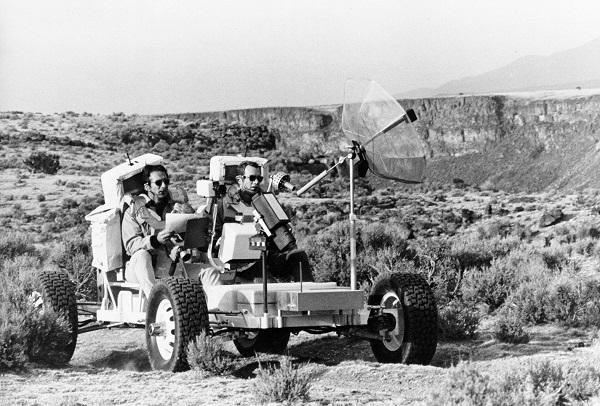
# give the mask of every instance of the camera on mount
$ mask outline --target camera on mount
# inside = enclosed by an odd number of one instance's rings
[[[291,245],[296,243],[296,241],[289,224],[290,220],[281,205],[272,193],[265,193],[255,196],[252,200],[252,204],[256,211],[260,216],[260,222],[267,236],[271,236],[274,243],[280,251],[287,249]]]

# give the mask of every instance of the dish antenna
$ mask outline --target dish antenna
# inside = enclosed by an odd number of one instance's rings
[[[412,109],[405,111],[400,104],[377,83],[366,79],[348,79],[345,85],[345,93],[342,117],[342,128],[347,144],[345,148],[349,153],[340,157],[335,164],[317,176],[295,193],[300,196],[320,181],[345,161],[349,161],[350,216],[350,288],[357,290],[356,273],[356,239],[354,205],[354,160],[358,159],[359,174],[363,177],[368,169],[377,176],[406,183],[420,183],[424,179],[426,164],[426,146],[411,123],[418,119]]]

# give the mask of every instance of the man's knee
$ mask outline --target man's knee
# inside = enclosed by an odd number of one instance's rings
[[[125,277],[127,280],[139,282],[146,280],[154,281],[154,271],[152,255],[146,250],[139,250],[132,255],[126,268]]]
[[[137,251],[132,255],[130,259],[130,263],[135,264],[144,264],[144,265],[148,264],[152,265],[152,257],[149,251],[143,249]]]

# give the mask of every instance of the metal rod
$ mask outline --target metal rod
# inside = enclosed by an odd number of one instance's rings
[[[214,268],[219,270],[222,274],[224,271],[224,267],[217,264],[212,256],[212,252],[213,248],[216,225],[217,215],[218,209],[217,204],[212,205],[213,217],[212,222],[212,231],[210,240],[209,245],[207,251],[207,255],[209,262]]]
[[[351,290],[357,290],[356,271],[356,243],[355,220],[356,220],[354,212],[354,170],[353,159],[355,154],[353,149],[348,156],[350,185],[350,208],[349,212],[350,230],[350,286]]]
[[[303,292],[303,278],[302,261],[300,261],[299,264],[299,270],[300,292]]]
[[[210,314],[221,315],[225,315],[236,316],[243,315],[244,313],[240,311],[236,312],[218,311],[215,311],[209,310],[208,313]]]
[[[266,256],[266,251],[262,250],[264,251],[261,251],[262,255],[262,267],[263,289],[263,304],[264,308],[263,311],[265,320],[267,320],[268,310],[267,306],[268,302],[267,297],[267,277]]]
[[[78,329],[78,334],[83,334],[83,333],[95,331],[108,328],[107,326],[103,326],[99,325],[97,326],[93,326],[83,327]]]
[[[322,172],[296,192],[296,196],[300,196],[304,193],[311,188],[321,180],[328,174],[336,168],[342,163],[346,160],[346,156],[341,156],[343,157],[340,157],[337,163]]]
[[[366,146],[376,138],[386,133],[398,125],[403,122],[408,122],[408,116],[406,113],[391,122],[385,127],[381,130],[374,134],[370,139],[363,143],[363,146]]]
[[[368,329],[362,328],[351,328],[341,333],[342,335],[346,335],[365,339],[376,340],[383,340],[383,336],[379,334],[366,330]]]

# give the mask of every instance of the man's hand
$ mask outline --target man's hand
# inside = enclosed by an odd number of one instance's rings
[[[164,245],[166,241],[168,241],[173,234],[174,234],[172,231],[162,230],[157,234],[157,240],[159,243]]]

